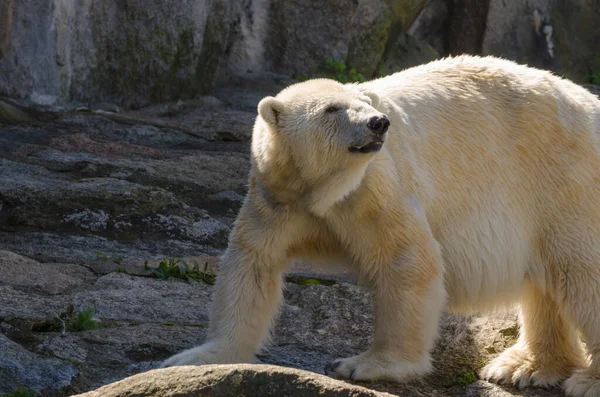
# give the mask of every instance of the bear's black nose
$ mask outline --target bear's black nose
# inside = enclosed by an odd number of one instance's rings
[[[367,124],[367,126],[370,130],[376,134],[382,135],[387,132],[389,125],[390,127],[390,122],[386,116],[375,116],[371,118]]]

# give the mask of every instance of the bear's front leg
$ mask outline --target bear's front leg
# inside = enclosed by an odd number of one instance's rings
[[[210,326],[207,341],[201,346],[190,349],[176,355],[165,361],[162,366],[192,365],[238,363],[248,363],[253,361],[256,353],[267,339],[270,327],[282,298],[282,267],[273,265],[265,260],[262,254],[240,248],[233,243],[222,258],[222,266],[217,278]]]
[[[217,275],[209,329],[207,339],[203,345],[187,350],[167,359],[161,366],[245,363],[254,361],[256,352],[260,349],[268,338],[271,325],[282,300],[282,273],[286,268],[288,261],[285,249],[288,244],[287,238],[293,235],[286,228],[289,224],[286,218],[280,218],[276,212],[256,211],[250,203],[243,207],[230,237],[229,245],[221,260],[220,270]]]
[[[431,370],[430,351],[437,333],[439,319],[445,303],[446,294],[443,283],[443,270],[437,243],[433,242],[425,247],[419,247],[409,250],[414,253],[400,255],[396,262],[385,266],[374,266],[369,268],[378,270],[368,276],[374,300],[375,316],[375,333],[373,343],[369,350],[359,355],[335,361],[326,366],[325,373],[336,378],[345,378],[353,380],[392,380],[402,382],[424,375]]]

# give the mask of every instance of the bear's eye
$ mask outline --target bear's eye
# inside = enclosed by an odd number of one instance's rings
[[[340,107],[338,106],[330,106],[326,108],[326,113],[334,113],[340,110]]]

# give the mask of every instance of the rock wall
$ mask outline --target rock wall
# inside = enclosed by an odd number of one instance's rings
[[[15,3],[12,12],[11,36],[5,56],[0,62],[0,93],[11,97],[24,98],[41,105],[53,105],[72,101],[91,102],[114,102],[125,106],[138,107],[153,102],[194,97],[212,92],[215,74],[227,38],[229,3],[222,0],[182,0],[177,2],[160,0],[114,0],[100,1],[84,0],[75,2],[68,0],[24,0]]]
[[[106,102],[126,107],[139,107],[158,102],[193,98],[212,93],[216,85],[229,86],[239,76],[246,78],[271,72],[299,78],[328,74],[323,68],[327,58],[335,59],[368,79],[390,73],[443,56],[465,53],[501,56],[560,73],[580,83],[587,82],[593,71],[600,68],[597,59],[600,54],[600,2],[587,0],[329,0],[108,0],[102,2],[59,0],[3,0],[0,5],[0,95],[26,99],[38,105],[52,105],[79,102],[89,105]]]
[[[6,0],[0,3],[0,59],[2,58],[8,47],[11,26],[12,24],[12,14],[13,0]]]
[[[593,70],[599,69],[600,45],[600,2],[587,0],[522,0],[511,2],[491,0],[487,20],[487,28],[483,37],[482,54],[498,55],[563,74],[579,83],[586,82]]]

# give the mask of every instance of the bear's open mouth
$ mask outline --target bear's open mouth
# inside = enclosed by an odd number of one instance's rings
[[[353,146],[349,148],[350,153],[351,152],[358,153],[369,153],[376,152],[380,150],[383,144],[383,141],[374,141],[362,146]]]

